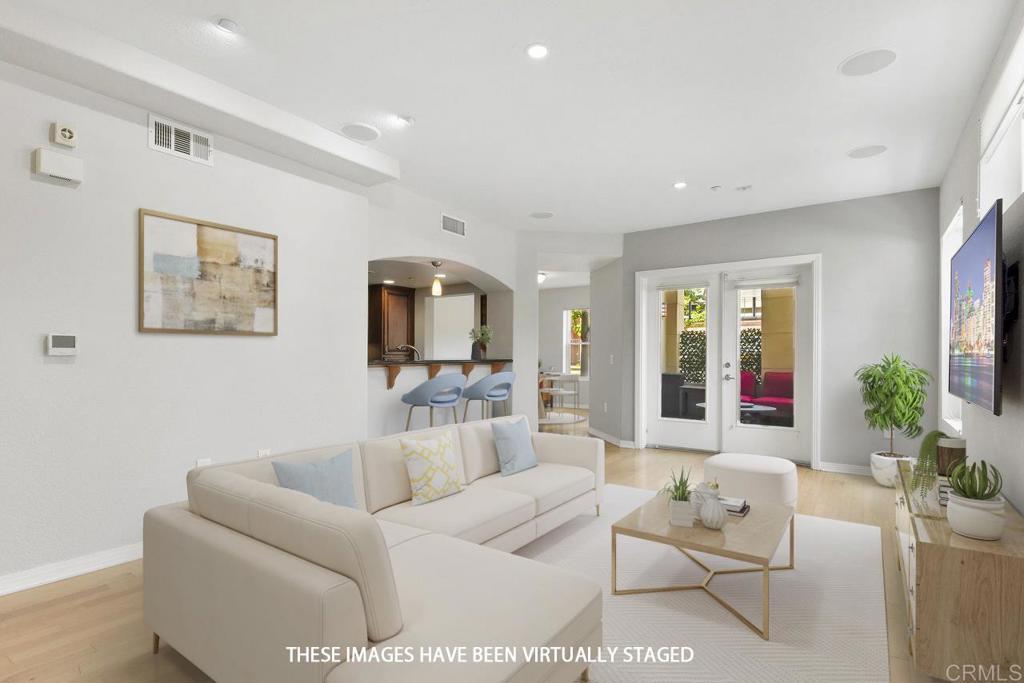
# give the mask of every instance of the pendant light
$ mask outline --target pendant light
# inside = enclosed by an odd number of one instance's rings
[[[431,262],[435,269],[435,276],[432,283],[431,290],[431,295],[434,297],[440,297],[443,293],[442,285],[440,275],[438,271],[443,262],[439,260],[436,260]]]

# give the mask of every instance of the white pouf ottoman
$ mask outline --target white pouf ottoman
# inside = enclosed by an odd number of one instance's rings
[[[717,480],[720,488],[720,494],[724,496],[745,498],[752,505],[758,503],[779,504],[796,507],[798,492],[796,467],[792,462],[778,457],[739,453],[720,453],[707,458],[704,463],[704,479],[709,482]]]
[[[794,514],[790,521],[789,536],[789,565],[769,567],[773,569],[793,569],[795,564],[795,510],[798,494],[796,466],[792,462],[778,457],[739,453],[720,453],[707,458],[704,463],[704,479],[709,482],[718,480],[720,496],[744,498],[753,509],[759,504],[779,504],[794,507]]]

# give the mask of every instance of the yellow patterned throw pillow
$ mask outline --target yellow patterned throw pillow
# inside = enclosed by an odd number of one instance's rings
[[[457,493],[462,490],[457,456],[451,431],[435,439],[421,440],[400,439],[401,450],[407,468],[412,490],[412,505],[421,505]]]

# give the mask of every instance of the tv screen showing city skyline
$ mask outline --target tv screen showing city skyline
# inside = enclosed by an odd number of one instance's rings
[[[1002,204],[998,201],[981,221],[975,230],[952,259],[950,275],[949,392],[967,401],[995,413],[997,400],[996,353],[997,349],[996,278],[1001,276],[1001,258],[999,240],[999,213]]]

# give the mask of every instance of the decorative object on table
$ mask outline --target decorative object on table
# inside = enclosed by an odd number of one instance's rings
[[[966,440],[961,438],[944,437],[937,440],[937,471],[940,476],[948,476],[949,472],[954,464],[966,458]]]
[[[998,469],[982,460],[968,465],[965,458],[954,465],[949,474],[949,480],[951,488],[947,510],[948,521],[954,532],[964,536],[981,540],[997,540],[1002,536],[1006,522],[1005,509],[1005,498],[1001,495],[1002,477]]]
[[[141,209],[139,215],[138,327],[140,332],[158,332],[239,335],[277,335],[277,236],[190,218]]]
[[[704,497],[700,509],[700,518],[703,525],[710,529],[720,529],[725,524],[727,513],[725,506],[721,501],[718,495]]]
[[[729,515],[744,517],[749,512],[750,506],[745,498],[719,496],[719,501],[723,506]]]
[[[922,506],[931,514],[938,514],[939,503],[938,488],[939,475],[937,461],[937,443],[946,436],[943,432],[935,430],[928,433],[922,440],[917,461],[913,464],[913,473],[911,481],[912,492],[918,497]]]
[[[482,325],[470,330],[469,336],[472,341],[471,360],[482,360],[486,355],[487,346],[490,344],[493,338],[493,331],[491,327],[487,325]]]
[[[719,494],[719,488],[717,482],[701,482],[694,490],[690,496],[694,506],[694,513],[695,517],[699,518],[701,514],[701,508],[705,500],[712,498],[717,498]]]
[[[678,476],[672,470],[670,482],[662,489],[669,494],[669,500],[670,524],[674,526],[692,527],[695,516],[691,497],[692,491],[689,479],[690,473],[684,466]]]
[[[927,391],[931,378],[929,373],[897,355],[885,355],[879,363],[862,366],[855,375],[861,386],[861,396],[866,407],[864,416],[870,428],[889,433],[889,450],[873,452],[870,457],[872,474],[878,484],[894,488],[898,475],[898,462],[910,458],[895,452],[894,435],[897,430],[909,438],[915,438],[923,431],[920,422],[923,417]]]

